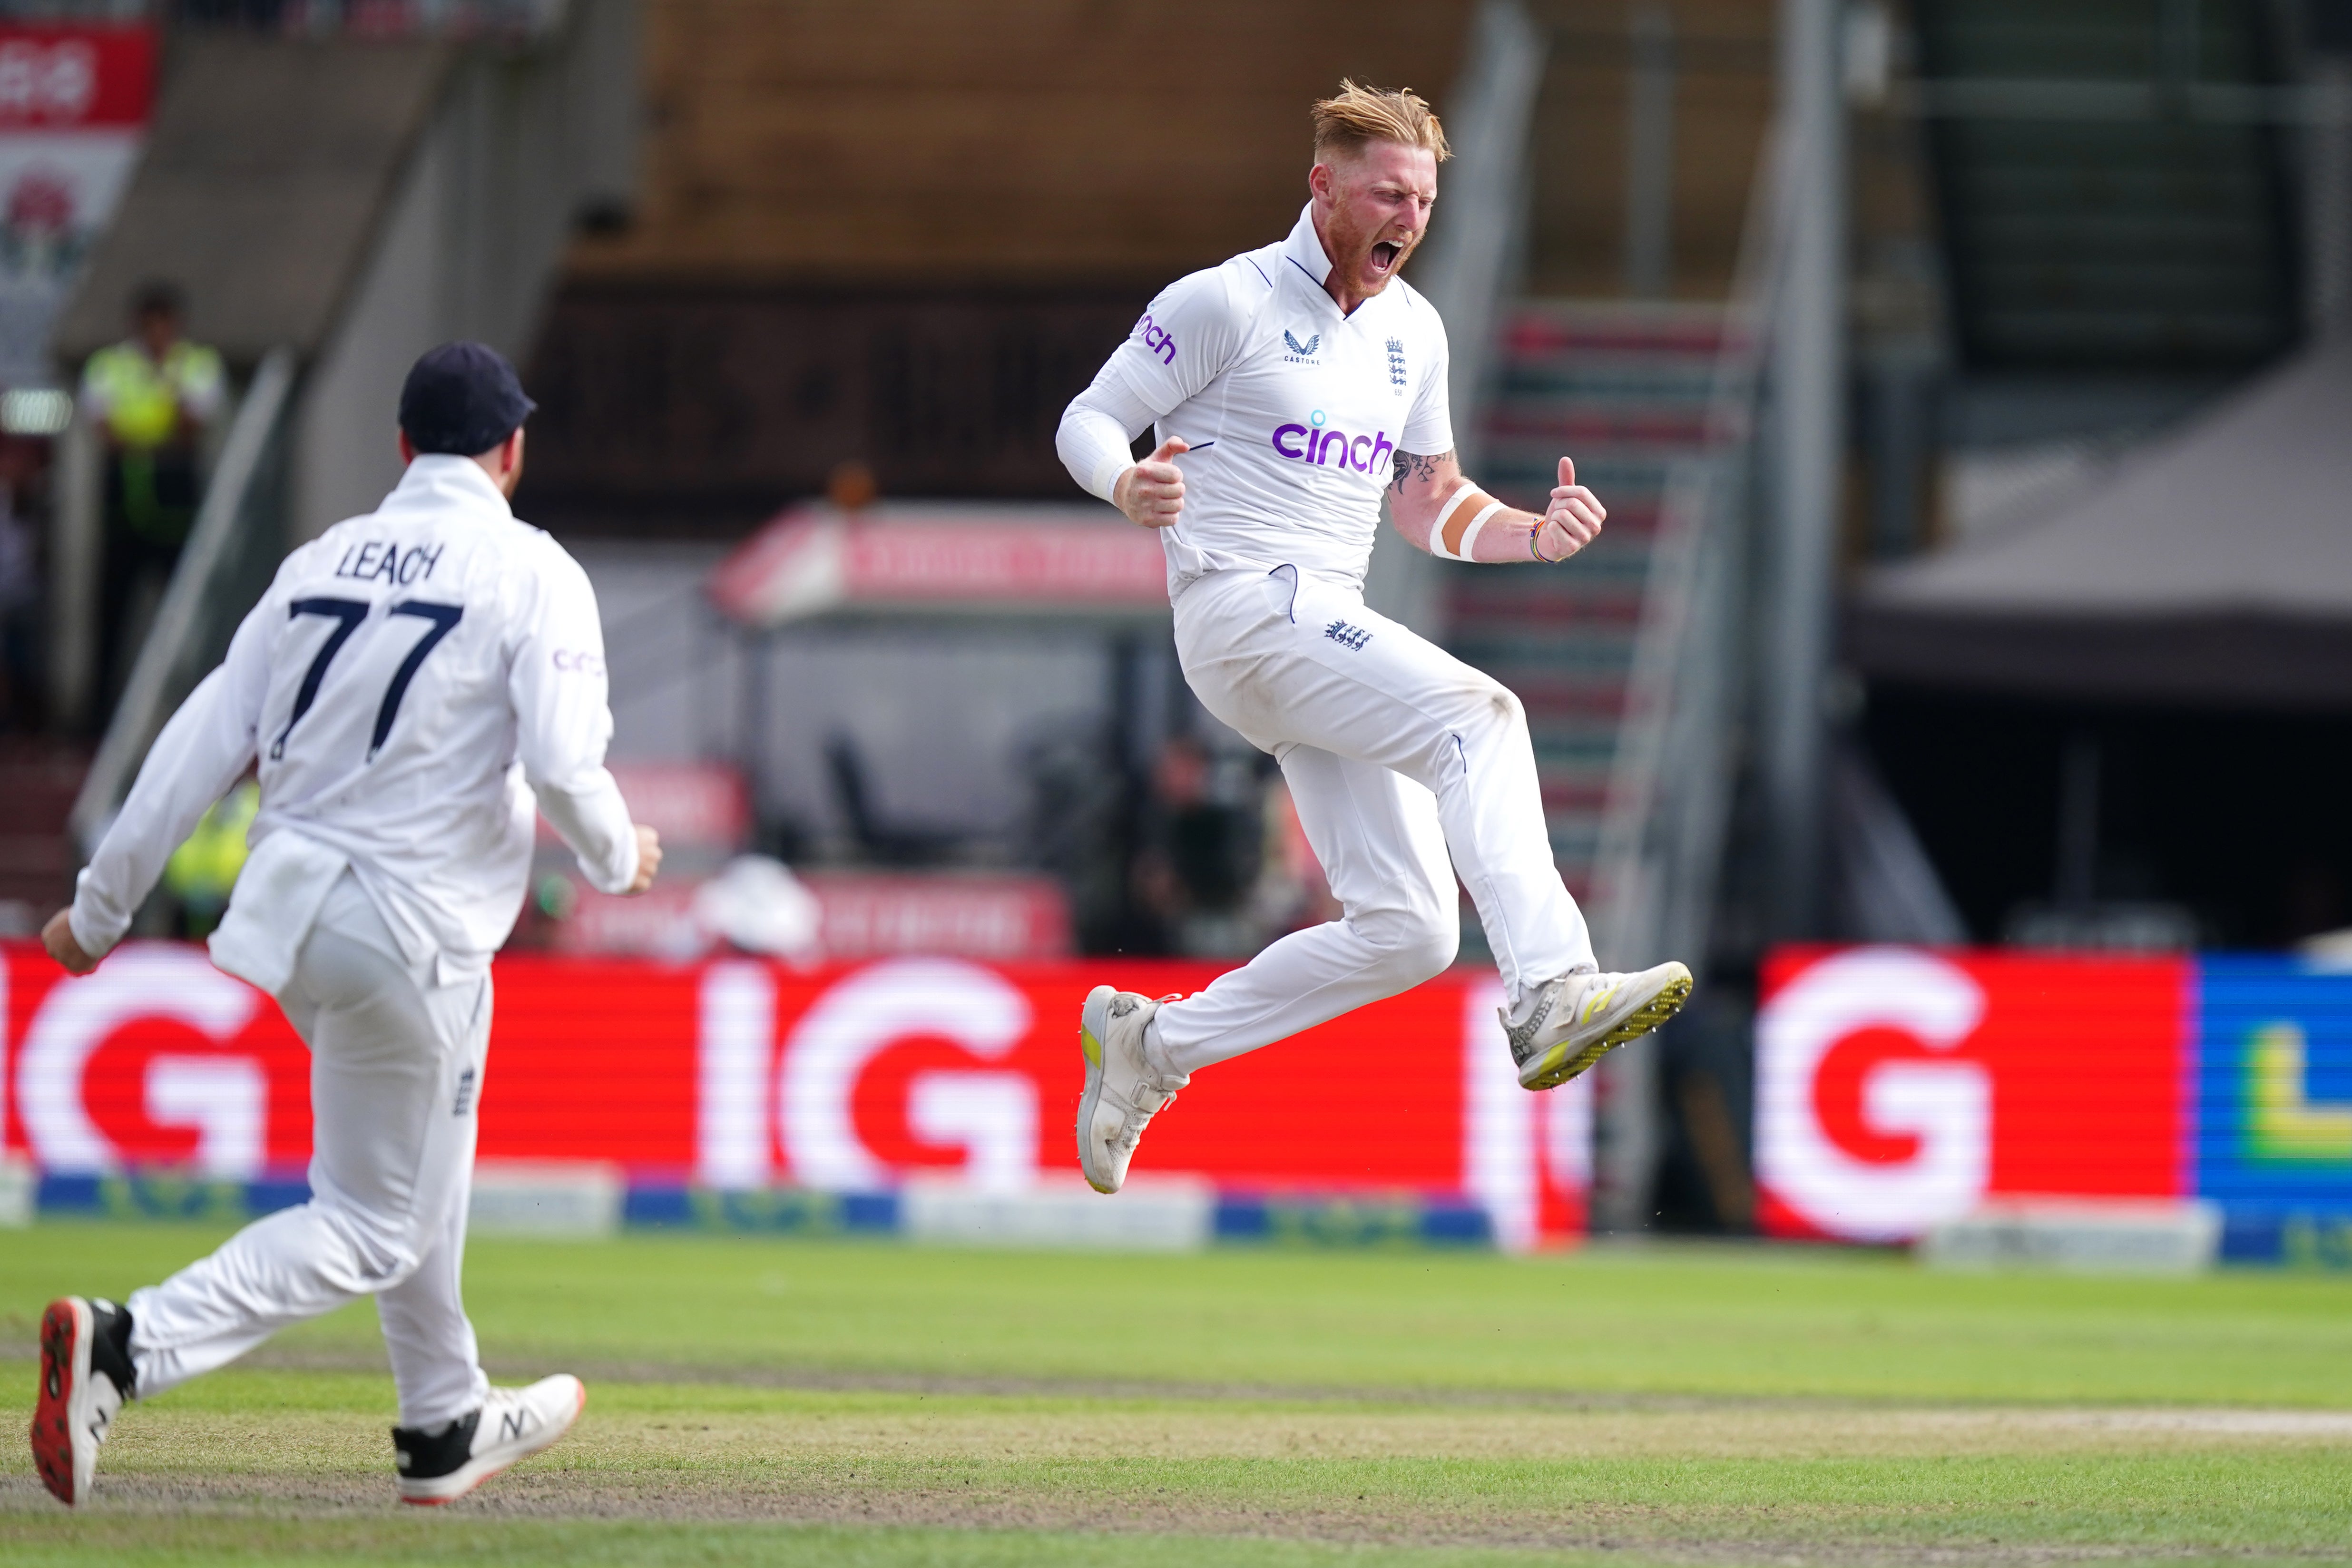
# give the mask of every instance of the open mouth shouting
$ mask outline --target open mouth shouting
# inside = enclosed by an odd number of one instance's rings
[[[1385,239],[1374,242],[1370,251],[1370,263],[1375,275],[1385,277],[1391,273],[1403,254],[1404,247],[1398,241]]]

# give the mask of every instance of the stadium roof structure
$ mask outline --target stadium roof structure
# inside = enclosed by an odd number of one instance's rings
[[[1847,608],[1846,654],[1866,675],[1902,681],[2070,699],[2315,709],[2352,709],[2352,341],[2307,351],[2173,432],[2127,455],[2105,481],[2041,521],[1936,556],[1873,572]]]
[[[1105,505],[886,502],[850,512],[822,502],[789,507],[720,563],[706,582],[706,592],[719,611],[741,625],[761,630],[823,616],[954,616],[1113,622],[1163,618],[1170,615],[1164,555],[1159,539]]]

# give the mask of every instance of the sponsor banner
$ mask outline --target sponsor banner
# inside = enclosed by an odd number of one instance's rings
[[[1952,952],[1883,948],[1781,951],[1768,960],[1757,1026],[1756,1165],[1764,1226],[1774,1234],[1884,1243],[1913,1240],[1937,1223],[1967,1215],[1990,1196],[2165,1197],[2186,1194],[2192,967],[2184,960]]]
[[[2352,973],[2325,972],[2290,959],[2229,956],[2146,959],[1865,949],[1787,949],[1769,960],[1757,1026],[1756,1166],[1766,1227],[1775,1234],[1902,1243],[2000,1197],[2203,1199],[2222,1209],[2224,1258],[2342,1267],[2352,1260]]]
[[[153,93],[156,60],[155,34],[146,26],[0,26],[0,132],[38,130],[139,129],[146,123]]]
[[[871,1194],[922,1174],[1005,1191],[1076,1175],[1071,1133],[1083,1074],[1073,1035],[1086,991],[1103,980],[1157,994],[1204,987],[1218,971],[1195,963],[993,963],[909,956],[803,973],[748,958],[687,964],[514,954],[499,961],[492,1052],[481,1101],[484,1159],[617,1162],[634,1186]],[[1209,1181],[1222,1194],[1475,1203],[1500,1245],[1521,1248],[1580,1232],[1589,1176],[1590,1098],[1584,1081],[1542,1096],[1520,1091],[1494,1022],[1498,987],[1491,976],[1455,973],[1203,1074],[1154,1125],[1139,1169]],[[310,1138],[305,1050],[272,1001],[219,972],[192,945],[130,943],[88,978],[68,979],[28,943],[5,950],[5,1142],[50,1177],[103,1177],[158,1167],[232,1182],[299,1174]]]
[[[1494,1229],[1486,1208],[1457,1195],[1293,1196],[1234,1194],[1215,1198],[1205,1240],[1220,1246],[1332,1250],[1397,1247],[1482,1247],[1494,1245]],[[835,1237],[862,1235],[921,1236],[908,1223],[901,1190],[844,1194],[790,1187],[743,1190],[646,1184],[627,1188],[619,1218],[628,1227],[776,1237]],[[289,1177],[248,1182],[150,1172],[102,1176],[52,1175],[38,1180],[38,1212],[92,1217],[236,1225],[310,1199],[308,1182]]]
[[[155,65],[154,34],[146,27],[0,26],[0,386],[47,383],[52,374],[47,359],[47,334],[91,247],[112,216],[137,160],[153,92]]]
[[[2315,972],[2291,960],[2214,956],[2198,965],[2194,1022],[2198,1037],[2196,1069],[2190,1084],[2195,1117],[2193,1189],[2223,1205],[2225,1257],[2343,1266],[2352,1258],[2352,973]]]
[[[835,964],[893,955],[946,955],[1006,962],[1067,957],[1076,945],[1066,894],[1053,879],[1010,873],[934,875],[811,871],[799,879],[814,905],[812,951]],[[645,893],[629,897],[603,894],[566,873],[572,907],[551,928],[547,945],[571,954],[644,954],[680,961],[703,957],[721,941],[698,904],[706,879],[672,876],[666,859],[663,879]]]
[[[739,622],[765,626],[835,612],[936,611],[941,608],[1074,616],[1162,616],[1167,610],[1166,565],[1160,542],[1147,531],[1106,525],[1116,514],[1100,508],[913,505],[895,502],[847,516],[824,504],[801,505],[783,512],[715,569],[706,587],[715,606]]]

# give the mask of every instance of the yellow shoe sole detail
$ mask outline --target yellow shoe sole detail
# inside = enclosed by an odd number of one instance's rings
[[[1085,1167],[1086,1141],[1088,1134],[1086,1099],[1082,1096],[1076,1127],[1076,1134],[1079,1145],[1081,1172],[1092,1189],[1106,1195],[1115,1194],[1117,1188],[1101,1185]],[[1093,1073],[1100,1073],[1103,1063],[1102,1045],[1082,1023],[1080,1033],[1080,1042],[1082,1054]],[[1090,1073],[1089,1085],[1094,1082]]]
[[[1647,1005],[1637,1010],[1602,1037],[1571,1055],[1566,1043],[1552,1048],[1535,1075],[1522,1081],[1530,1092],[1549,1089],[1582,1075],[1612,1049],[1653,1031],[1677,1014],[1690,995],[1693,981],[1687,976],[1670,981]]]

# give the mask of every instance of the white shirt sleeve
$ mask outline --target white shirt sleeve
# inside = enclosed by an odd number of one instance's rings
[[[182,404],[195,419],[208,423],[218,416],[226,399],[226,379],[222,364],[216,354],[205,353],[193,357],[178,381],[175,390]]]
[[[255,760],[257,727],[268,681],[267,621],[284,615],[282,600],[271,593],[241,623],[223,664],[205,678],[169,721],[152,747],[114,823],[79,877],[68,921],[78,944],[93,956],[102,955],[119,942],[172,853]]]
[[[509,689],[517,720],[518,753],[541,809],[577,857],[583,877],[602,892],[621,893],[636,875],[638,857],[634,826],[617,784],[603,763],[612,731],[601,626],[592,585],[582,568],[551,542],[529,602],[509,674]]]
[[[1156,418],[1205,389],[1229,368],[1245,347],[1244,340],[1254,318],[1253,300],[1236,298],[1229,264],[1188,275],[1162,290],[1107,363],[1105,372],[1116,374]]]
[[[1140,400],[1111,365],[1106,364],[1092,383],[1066,408],[1056,435],[1056,451],[1080,486],[1106,501],[1113,501],[1117,481],[1132,464],[1131,443],[1154,422],[1154,411]]]
[[[1210,386],[1244,351],[1255,301],[1237,295],[1231,263],[1185,276],[1162,290],[1101,369],[1091,386],[1068,406],[1056,439],[1057,450],[1081,486],[1107,500],[1119,475],[1132,463],[1127,445],[1150,424]]]
[[[1423,456],[1440,456],[1455,449],[1449,408],[1450,350],[1443,323],[1425,299],[1415,303],[1429,315],[1432,326],[1430,337],[1433,350],[1414,397],[1399,445],[1401,449]]]

